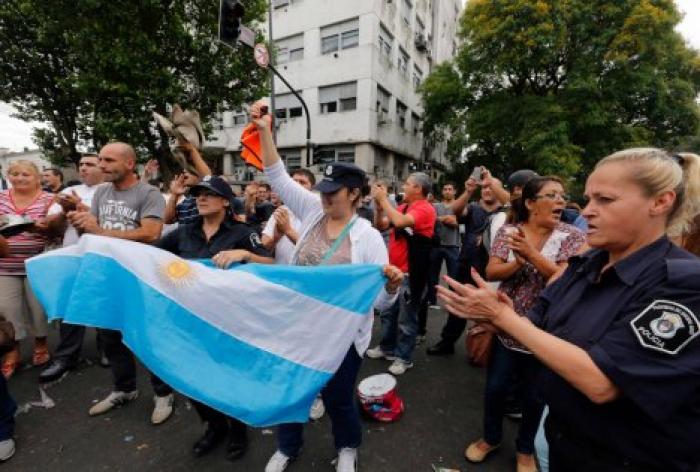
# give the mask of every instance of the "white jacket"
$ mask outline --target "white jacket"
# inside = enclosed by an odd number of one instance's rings
[[[300,186],[288,174],[282,161],[265,169],[265,174],[273,190],[298,218],[301,222],[299,237],[291,261],[296,261],[299,248],[311,229],[323,218],[324,214],[322,205],[318,196]],[[349,236],[351,243],[351,263],[388,265],[388,253],[382,237],[378,231],[366,220],[359,217],[350,230]],[[373,311],[366,316],[366,321],[357,333],[354,343],[358,354],[362,356],[370,343],[373,319]],[[374,308],[381,311],[393,306],[398,294],[390,294],[383,288],[374,303]]]

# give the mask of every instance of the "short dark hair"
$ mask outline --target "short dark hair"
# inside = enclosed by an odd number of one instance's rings
[[[442,184],[442,188],[449,185],[456,189],[457,187],[455,183],[451,181],[447,181]]]
[[[56,168],[48,168],[44,170],[50,172],[55,176],[61,177],[60,178],[60,179],[63,184],[64,179],[64,175],[62,171],[60,169]]]
[[[290,175],[293,177],[295,175],[299,174],[304,176],[308,179],[313,187],[316,183],[316,178],[314,174],[309,170],[305,168],[300,168],[292,171]]]
[[[562,179],[556,176],[539,176],[532,178],[526,182],[522,190],[522,196],[512,202],[512,209],[515,223],[519,223],[526,222],[529,217],[529,211],[525,202],[529,200],[532,201],[536,200],[537,195],[546,184],[552,182],[558,183],[564,186],[564,183]]]
[[[271,187],[269,183],[266,182],[262,182],[258,184],[259,187],[263,187],[266,188],[267,191],[271,191]]]

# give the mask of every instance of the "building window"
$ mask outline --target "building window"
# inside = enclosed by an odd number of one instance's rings
[[[355,150],[354,146],[340,146],[338,147],[324,147],[315,152],[314,157],[314,162],[324,165],[332,164],[334,162],[341,162],[354,163],[355,159]]]
[[[348,83],[319,88],[319,101],[322,114],[332,113],[340,111],[349,111],[357,109],[357,81]]]
[[[278,119],[283,120],[289,118],[299,117],[303,115],[302,107],[298,99],[291,93],[275,95],[275,115]]]
[[[389,111],[390,102],[391,98],[391,94],[378,84],[377,86],[377,98],[376,107],[377,105],[376,111],[381,112],[388,113]]]
[[[422,81],[423,73],[421,69],[417,66],[414,63],[413,76],[412,80],[415,89],[418,89]]]
[[[410,26],[411,20],[411,14],[413,6],[410,0],[403,0],[402,7],[402,14],[403,22],[408,26]]]
[[[415,113],[411,113],[411,117],[413,129],[413,136],[417,135],[420,131],[420,119],[419,115]]]
[[[245,114],[237,114],[233,116],[233,124],[234,126],[238,126],[247,124],[247,119]]]
[[[396,106],[396,113],[397,121],[399,125],[402,129],[406,129],[406,122],[407,106],[398,100],[397,99]]]
[[[301,60],[304,56],[304,35],[302,34],[297,35],[276,41],[275,44],[278,49],[277,56],[277,63],[280,64]]]
[[[409,55],[402,49],[404,48],[399,47],[398,64],[399,73],[406,79],[408,78],[408,69]]]
[[[341,49],[345,49],[357,47],[359,43],[359,19],[355,19],[321,28],[321,50],[322,54],[327,54],[339,51]]]
[[[380,28],[378,42],[380,53],[386,56],[390,58],[393,47],[393,43],[394,39],[393,37],[384,26],[380,24]]]
[[[299,149],[280,149],[279,153],[282,160],[285,164],[287,170],[292,171],[296,169],[300,169],[302,167],[301,162],[301,153]]]

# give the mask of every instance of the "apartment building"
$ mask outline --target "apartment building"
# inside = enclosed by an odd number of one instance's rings
[[[311,124],[311,140],[316,146],[311,160],[306,152],[306,118],[300,103],[281,81],[274,79],[274,111],[279,151],[289,168],[308,167],[319,174],[331,162],[353,162],[374,176],[394,181],[403,180],[415,165],[427,169],[435,177],[449,166],[439,149],[425,149],[421,128],[422,109],[417,89],[435,64],[452,58],[457,48],[455,31],[462,6],[460,0],[272,0],[272,19],[276,68],[303,97],[309,109]],[[238,156],[240,150],[239,137],[247,120],[243,111],[229,111],[221,115],[206,147],[224,151],[222,172],[236,180],[249,180],[252,176]]]

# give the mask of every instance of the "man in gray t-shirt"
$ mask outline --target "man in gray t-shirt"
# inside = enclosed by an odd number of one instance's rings
[[[428,276],[428,284],[425,301],[421,305],[418,315],[419,320],[418,331],[418,341],[422,341],[426,336],[427,313],[428,305],[436,305],[436,291],[435,287],[439,282],[443,261],[445,262],[447,273],[451,278],[457,274],[460,239],[458,223],[451,206],[455,199],[456,193],[456,186],[450,182],[443,184],[442,193],[443,200],[433,205],[437,212],[436,231],[440,241],[440,246],[432,249]]]
[[[165,201],[156,188],[139,181],[134,171],[136,164],[136,155],[132,147],[127,144],[116,142],[104,146],[99,153],[99,165],[102,170],[106,182],[96,189],[90,211],[77,211],[68,213],[68,220],[82,233],[89,233],[151,244],[159,239],[162,231]],[[136,367],[133,355],[123,343],[121,332],[99,328],[98,333],[111,367],[114,379],[114,390],[103,400],[93,405],[89,412],[91,416],[106,413],[116,406],[134,400],[138,395],[136,388]],[[171,388],[155,376],[151,374],[151,382],[155,392],[155,406],[151,419],[152,424],[162,423],[171,415],[174,396]]]

